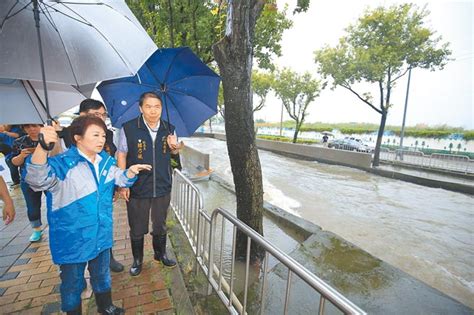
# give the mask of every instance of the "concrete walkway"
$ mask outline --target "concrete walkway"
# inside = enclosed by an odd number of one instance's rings
[[[0,314],[53,314],[60,313],[60,300],[59,289],[60,281],[57,266],[52,263],[49,249],[47,225],[45,228],[42,241],[35,243],[30,243],[28,239],[31,231],[21,190],[17,188],[11,192],[16,208],[16,217],[14,222],[7,226],[0,222]],[[127,273],[132,261],[125,204],[122,200],[115,204],[114,211],[114,237],[115,241],[114,252],[116,259],[125,265],[125,271],[118,274],[112,274],[113,298],[116,305],[124,307],[129,314],[145,313],[164,314],[176,314],[170,288],[173,276],[171,272],[153,261],[150,237],[147,237],[145,244],[145,265],[141,275],[133,278]],[[96,307],[89,281],[88,287],[83,293],[83,314],[96,314]],[[47,222],[43,212],[43,225]]]

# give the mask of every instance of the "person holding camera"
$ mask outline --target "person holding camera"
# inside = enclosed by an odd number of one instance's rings
[[[42,237],[41,206],[41,202],[42,192],[33,191],[25,181],[25,159],[33,153],[38,143],[39,132],[43,125],[39,124],[25,124],[21,127],[27,135],[17,138],[13,143],[11,158],[11,163],[15,166],[20,167],[20,185],[26,204],[27,210],[27,214],[30,224],[33,229],[33,233],[30,237],[30,242],[36,242],[40,241]]]

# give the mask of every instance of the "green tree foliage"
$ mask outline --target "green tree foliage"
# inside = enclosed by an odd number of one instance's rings
[[[227,1],[223,0],[218,1],[208,0],[126,0],[127,4],[159,48],[166,47],[188,46],[207,64],[214,62],[214,57],[212,51],[212,45],[219,41],[224,35],[227,10]],[[281,47],[280,42],[284,31],[292,26],[292,22],[287,17],[287,7],[279,11],[274,1],[267,1],[257,22],[255,37],[253,42],[254,54],[260,68],[265,69],[273,69],[272,59],[276,56],[281,56]]]
[[[276,95],[280,98],[285,108],[289,115],[295,122],[295,130],[293,139],[293,143],[296,143],[299,131],[306,117],[309,104],[319,96],[320,92],[325,86],[320,81],[312,78],[311,74],[307,72],[301,75],[286,68],[279,72],[275,81],[274,87]]]
[[[225,16],[222,3],[212,1],[190,0],[126,0],[127,4],[159,48],[166,47],[189,46],[205,63],[209,63],[214,60],[211,49],[213,44],[222,36],[222,26],[225,22]]]
[[[280,43],[282,38],[283,32],[287,29],[291,28],[293,23],[286,17],[287,11],[287,6],[281,11],[278,10],[276,5],[271,3],[264,6],[264,8],[257,22],[255,30],[254,47],[254,56],[258,63],[259,68],[263,69],[276,70],[271,60],[276,56],[281,56],[281,47]]]
[[[268,93],[272,90],[274,83],[275,79],[273,73],[268,73],[256,71],[252,71],[252,85],[253,93],[257,95],[259,99],[259,103],[252,108],[254,112],[262,109],[265,104]]]
[[[397,81],[407,73],[409,69],[420,68],[434,70],[443,68],[446,63],[451,52],[448,48],[448,43],[441,44],[441,36],[436,37],[434,32],[424,25],[424,21],[429,13],[425,8],[421,9],[412,4],[404,4],[387,8],[381,7],[365,12],[354,25],[350,25],[346,30],[347,35],[341,38],[337,47],[326,47],[315,52],[315,59],[318,65],[319,71],[324,77],[331,77],[333,81],[333,87],[340,86],[348,90],[363,102],[381,115],[381,119],[375,151],[373,165],[378,167],[381,142],[389,109],[393,105],[390,103],[392,90],[396,85]],[[378,89],[378,96],[375,100],[369,92],[356,91],[355,84],[361,82],[373,83]]]
[[[295,13],[306,12],[309,7],[310,3],[310,0],[297,0],[297,4],[296,8],[295,8],[293,13]]]

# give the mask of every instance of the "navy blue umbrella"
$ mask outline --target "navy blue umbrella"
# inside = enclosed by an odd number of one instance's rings
[[[178,136],[190,136],[205,121],[217,113],[217,102],[220,77],[208,67],[187,47],[159,49],[149,58],[135,76],[118,79],[103,81],[97,88],[107,107],[113,126],[120,127],[123,123],[136,117],[140,114],[138,103],[140,95],[145,92],[152,91],[161,96],[163,101],[163,108],[162,117],[174,125]]]

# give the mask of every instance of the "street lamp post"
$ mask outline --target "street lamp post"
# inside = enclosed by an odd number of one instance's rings
[[[282,136],[282,131],[283,115],[283,111],[284,107],[282,106],[284,106],[282,102],[281,113],[280,128],[280,136]]]
[[[411,72],[412,68],[410,66],[408,77],[407,88],[405,102],[403,118],[400,136],[400,147],[399,145],[400,150],[400,160],[403,160],[403,155],[401,152],[403,152],[403,145],[404,133],[406,118],[407,108],[409,93],[411,77]]]

